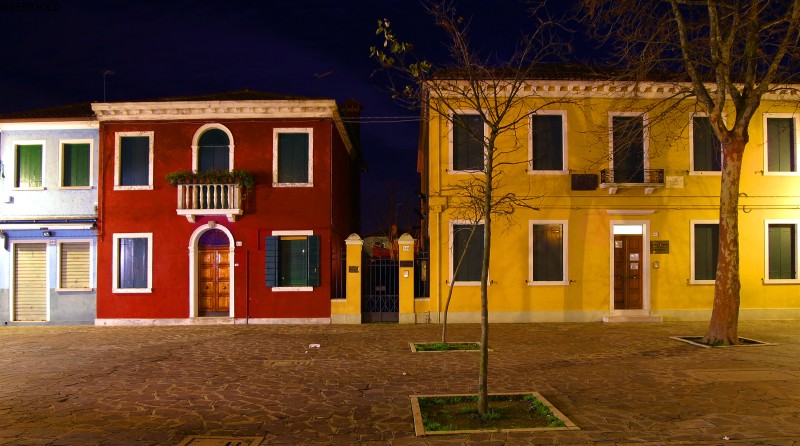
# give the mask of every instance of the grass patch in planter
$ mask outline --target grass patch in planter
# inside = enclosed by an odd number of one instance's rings
[[[410,343],[412,352],[427,352],[450,351],[480,351],[480,344],[477,342],[429,342],[427,343]]]
[[[416,435],[435,435],[482,431],[528,431],[551,430],[578,430],[577,426],[553,406],[537,392],[527,392],[525,393],[511,393],[491,394],[489,398],[489,411],[483,418],[478,414],[477,407],[478,396],[474,395],[422,395],[412,396],[412,409],[414,417]]]
[[[705,348],[739,347],[756,346],[763,346],[778,345],[757,340],[741,337],[739,337],[740,344],[736,345],[731,345],[717,344],[713,345],[702,342],[704,336],[673,336],[669,338],[693,345]]]

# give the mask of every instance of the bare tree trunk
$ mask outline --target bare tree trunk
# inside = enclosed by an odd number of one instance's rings
[[[738,344],[738,317],[740,302],[740,287],[738,209],[739,188],[743,154],[746,142],[741,139],[733,139],[723,145],[724,161],[721,181],[720,204],[719,247],[713,307],[709,327],[703,341],[711,345],[721,343],[727,345]]]
[[[488,309],[488,279],[490,260],[492,209],[493,149],[495,140],[491,137],[487,150],[486,183],[484,207],[484,225],[483,258],[481,281],[481,326],[480,349],[479,379],[478,386],[479,393],[478,398],[478,412],[481,417],[485,417],[489,410],[488,391],[488,342],[489,332]]]

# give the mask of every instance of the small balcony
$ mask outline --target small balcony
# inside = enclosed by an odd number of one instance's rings
[[[600,188],[608,189],[610,194],[615,194],[619,188],[639,188],[644,189],[645,194],[651,194],[655,188],[665,188],[665,176],[664,169],[643,169],[631,170],[601,169]]]
[[[189,222],[194,222],[196,216],[202,216],[225,215],[230,222],[234,222],[237,216],[242,215],[241,203],[242,199],[242,188],[239,184],[231,183],[212,183],[210,184],[176,184],[177,190],[177,214],[185,216]]]

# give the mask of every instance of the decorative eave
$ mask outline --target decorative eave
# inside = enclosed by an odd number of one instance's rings
[[[528,96],[552,98],[586,98],[602,96],[611,98],[669,99],[690,91],[692,83],[684,82],[647,82],[592,80],[525,80],[518,94],[522,97]],[[775,85],[771,90],[764,95],[765,100],[800,100],[800,84]],[[451,83],[454,89],[461,90],[468,87],[468,83],[463,80],[436,80],[428,82],[435,83]],[[510,91],[511,81],[498,80],[491,82],[499,86],[499,95],[503,96],[503,91]],[[457,98],[464,96],[456,91],[449,93],[443,90],[443,96]],[[715,90],[715,84],[707,83],[706,86],[712,94]]]
[[[92,108],[99,122],[139,121],[161,121],[195,119],[332,119],[336,126],[349,153],[355,157],[354,147],[348,136],[334,100],[233,100],[229,101],[185,101],[93,103]]]
[[[62,130],[85,129],[97,129],[99,125],[98,121],[94,119],[75,119],[54,118],[50,119],[17,119],[0,121],[0,131],[37,130]]]

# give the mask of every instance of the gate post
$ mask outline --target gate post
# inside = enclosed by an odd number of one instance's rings
[[[403,233],[398,240],[399,254],[399,267],[398,271],[399,277],[399,317],[398,322],[412,324],[416,323],[414,283],[414,239],[407,233]]]
[[[361,277],[362,251],[363,241],[358,234],[353,233],[345,240],[346,246],[346,262],[345,266],[346,282],[346,298],[343,303],[341,299],[335,300],[339,302],[332,301],[332,306],[331,323],[338,324],[361,324],[362,320],[361,315]]]

